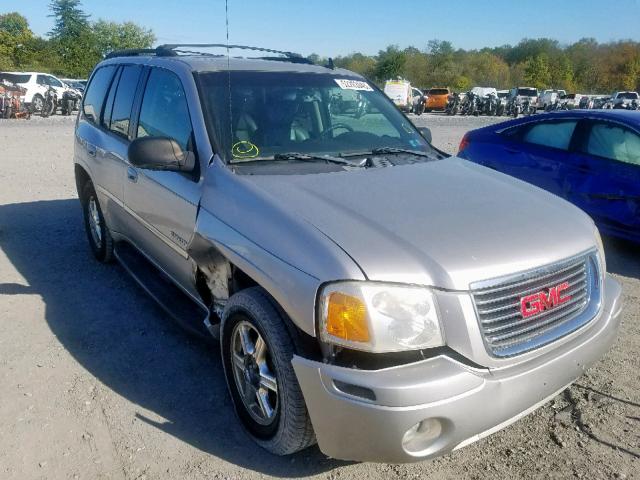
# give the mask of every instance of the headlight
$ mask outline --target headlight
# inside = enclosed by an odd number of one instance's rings
[[[321,292],[319,307],[319,320],[320,338],[324,342],[355,349],[378,353],[424,349],[444,345],[442,332],[439,321],[435,297],[429,289],[404,285],[387,284],[371,282],[341,282],[326,286]]]

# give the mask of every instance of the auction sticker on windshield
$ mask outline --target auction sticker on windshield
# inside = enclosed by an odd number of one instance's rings
[[[334,79],[337,84],[339,85],[341,89],[356,90],[373,91],[373,89],[367,82],[363,81],[347,79]]]

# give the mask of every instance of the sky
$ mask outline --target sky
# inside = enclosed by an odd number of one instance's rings
[[[601,42],[626,39],[640,40],[640,0],[438,0],[368,0],[359,2],[352,0],[229,0],[229,39],[231,43],[265,47],[331,57],[358,51],[367,54],[375,54],[388,45],[411,46],[424,49],[430,39],[448,40],[457,48],[472,49],[518,43],[523,38],[551,37],[565,44],[590,36]],[[83,0],[82,7],[95,20],[131,21],[154,30],[159,43],[222,43],[226,41],[224,0]],[[28,18],[32,30],[43,37],[51,29],[52,19],[47,17],[49,0],[19,0],[15,2],[0,0],[0,13],[16,10]]]

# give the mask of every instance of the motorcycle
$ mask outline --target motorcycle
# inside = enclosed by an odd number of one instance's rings
[[[447,104],[445,108],[445,113],[448,115],[455,115],[459,112],[460,108],[461,99],[459,93],[456,92],[449,95],[448,98]]]
[[[466,115],[471,115],[478,116],[480,112],[480,103],[478,95],[472,92],[468,92],[463,103],[461,110],[461,114]]]
[[[520,102],[518,101],[517,97],[513,97],[508,102],[506,107],[506,111],[507,115],[514,117],[512,118],[517,118],[522,112],[522,106]]]
[[[561,98],[556,98],[553,103],[552,103],[548,105],[547,106],[545,110],[546,112],[559,111],[568,111],[569,109],[567,102],[563,102],[559,99]]]
[[[522,114],[526,116],[529,116],[535,113],[536,113],[536,107],[532,105],[531,101],[527,96],[522,102]]]
[[[483,113],[489,116],[497,116],[498,108],[500,104],[499,100],[496,94],[490,93],[484,97],[483,104]]]
[[[42,108],[40,112],[41,116],[46,118],[54,114],[57,108],[57,95],[56,90],[52,87],[50,85],[45,93]]]
[[[81,97],[75,92],[71,90],[66,90],[63,94],[61,100],[61,114],[66,116],[71,115],[76,108],[75,108]]]

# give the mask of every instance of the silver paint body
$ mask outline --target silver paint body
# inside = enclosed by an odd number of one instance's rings
[[[84,169],[95,184],[102,210],[115,239],[129,241],[171,276],[182,289],[201,303],[195,285],[196,262],[189,253],[195,238],[214,248],[269,292],[301,330],[316,337],[316,298],[323,283],[344,280],[384,281],[434,287],[448,347],[482,368],[472,367],[445,356],[379,371],[350,370],[294,356],[293,362],[322,451],[336,458],[380,461],[411,461],[443,454],[491,429],[504,426],[577,378],[585,368],[597,360],[614,341],[618,323],[620,287],[607,276],[602,305],[595,319],[575,332],[541,348],[510,358],[496,358],[485,347],[469,290],[471,284],[550,264],[597,247],[603,264],[605,259],[591,218],[572,205],[544,191],[507,176],[457,158],[396,167],[306,175],[238,175],[216,155],[207,134],[193,72],[226,70],[228,60],[202,57],[171,58],[133,57],[109,60],[103,63],[134,63],[170,69],[181,79],[188,101],[200,165],[200,178],[193,181],[178,173],[135,169],[127,160],[127,142],[79,117],[74,161]],[[435,416],[447,419],[448,433],[420,458],[407,454],[399,444],[403,433],[418,421]],[[230,69],[325,73],[322,67],[267,61],[231,59]],[[376,403],[344,395],[333,386],[333,378],[370,388],[376,393]]]

